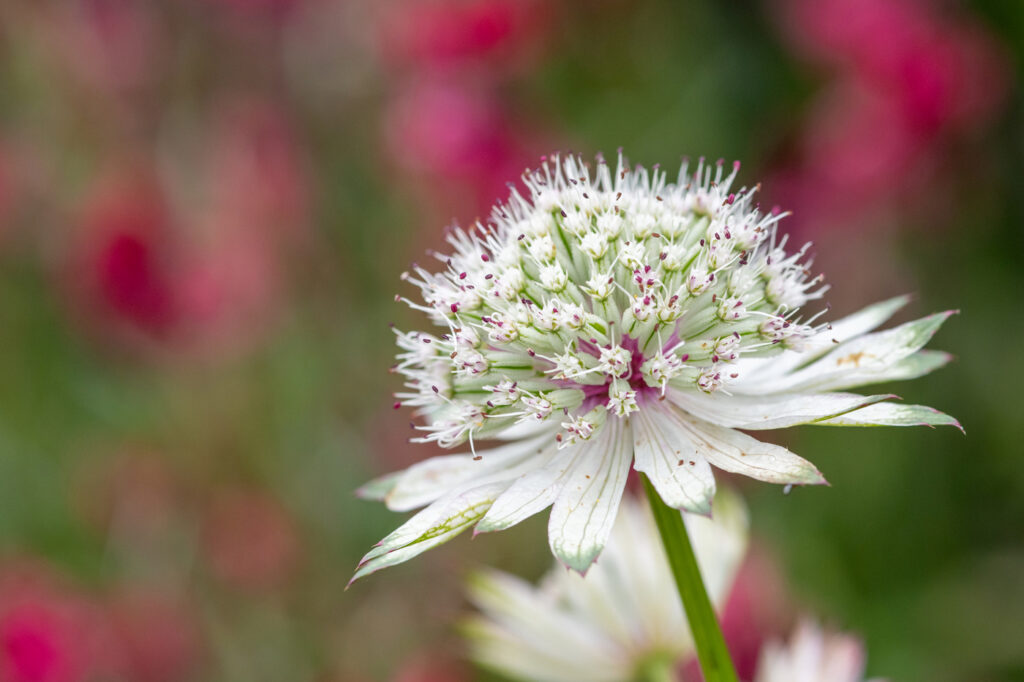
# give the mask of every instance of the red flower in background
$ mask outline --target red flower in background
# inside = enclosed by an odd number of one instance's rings
[[[181,313],[176,300],[172,270],[175,259],[170,213],[155,179],[145,172],[125,171],[99,181],[90,192],[78,221],[80,227],[73,246],[69,286],[75,297],[87,307],[90,315],[113,321],[120,326],[134,329],[154,337],[165,337],[178,321]]]
[[[390,157],[424,190],[421,202],[434,210],[434,222],[444,222],[454,215],[463,220],[486,216],[495,201],[507,197],[507,182],[518,177],[548,145],[538,140],[532,125],[515,115],[497,93],[515,69],[532,63],[532,58],[539,54],[551,27],[552,11],[547,4],[534,0],[393,0],[382,7],[376,20],[378,51],[385,61],[404,72],[383,117],[385,144]]]
[[[307,239],[308,185],[297,143],[283,117],[266,105],[245,101],[227,106],[209,132],[209,142],[197,159],[171,158],[168,164],[181,170],[160,174],[146,165],[127,164],[96,180],[88,192],[70,245],[65,276],[71,301],[102,334],[144,345],[159,342],[165,349],[203,351],[244,348],[253,342],[274,316],[282,301],[290,255]]]
[[[781,16],[787,38],[798,53],[830,70],[834,78],[806,123],[796,166],[779,171],[778,195],[790,195],[789,205],[795,209],[797,226],[842,223],[869,215],[880,206],[902,204],[926,182],[949,140],[982,128],[999,110],[1007,92],[1007,67],[999,44],[979,26],[961,17],[946,16],[933,4],[917,0],[783,0]]]
[[[102,668],[101,656],[104,627],[99,611],[86,599],[58,586],[39,565],[5,565],[0,576],[0,682],[77,682],[89,679]]]
[[[426,189],[425,201],[432,203],[441,211],[467,219],[485,217],[496,200],[508,198],[508,180],[516,178],[538,158],[534,151],[544,146],[537,135],[526,130],[524,125],[504,113],[506,108],[491,89],[476,83],[449,78],[427,77],[419,80],[410,80],[405,88],[397,92],[385,115],[385,140],[389,154],[394,162]]]
[[[540,41],[547,29],[550,11],[545,3],[535,0],[398,0],[384,4],[380,14],[377,29],[379,50],[385,59],[393,63],[413,65],[417,68],[457,65],[487,59],[523,56]]]

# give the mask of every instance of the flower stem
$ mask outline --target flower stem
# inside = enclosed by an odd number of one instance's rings
[[[636,678],[637,682],[677,682],[674,670],[675,668],[675,662],[671,657],[653,659],[646,662],[639,671]]]
[[[708,596],[681,513],[665,504],[646,476],[642,476],[647,494],[670,564],[696,646],[698,659],[706,682],[739,682],[716,616]]]

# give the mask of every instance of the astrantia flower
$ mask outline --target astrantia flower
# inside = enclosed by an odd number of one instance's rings
[[[585,577],[556,566],[537,587],[505,573],[491,571],[477,575],[470,584],[470,597],[483,613],[466,623],[474,660],[512,678],[537,682],[623,682],[648,678],[640,673],[651,667],[671,670],[695,656],[695,648],[650,508],[627,496],[616,522],[607,550]],[[700,516],[684,515],[712,602],[721,605],[725,600],[746,546],[746,513],[738,497],[721,493],[716,498],[715,521]]]
[[[827,633],[811,621],[801,623],[788,645],[780,643],[769,643],[762,650],[755,682],[862,682],[865,665],[865,655],[862,643],[855,636]]]
[[[466,444],[466,454],[433,458],[369,484],[361,492],[399,511],[430,505],[366,554],[356,577],[404,561],[474,525],[477,532],[505,529],[550,506],[549,539],[553,553],[570,567],[584,572],[600,552],[611,530],[630,466],[646,474],[667,505],[706,514],[716,487],[710,466],[779,484],[817,484],[825,481],[813,465],[784,448],[759,441],[737,430],[773,429],[807,423],[838,425],[956,424],[952,418],[925,407],[884,402],[890,395],[865,396],[837,391],[862,384],[920,376],[946,363],[948,355],[920,350],[950,313],[938,314],[879,333],[869,333],[905,303],[903,298],[878,304],[831,325],[816,323],[800,307],[824,293],[821,276],[810,276],[805,247],[791,254],[776,229],[782,213],[762,213],[754,202],[756,188],[730,190],[739,166],[684,164],[674,185],[661,170],[630,169],[621,157],[614,171],[600,158],[593,173],[576,157],[553,159],[524,177],[528,198],[513,190],[508,204],[495,207],[490,224],[450,233],[451,254],[438,254],[439,272],[417,266],[403,278],[421,289],[423,302],[404,301],[429,315],[437,330],[398,333],[399,357],[394,369],[407,379],[396,406],[412,406],[423,419],[421,439],[447,448]],[[475,446],[484,438],[508,443],[485,450]]]

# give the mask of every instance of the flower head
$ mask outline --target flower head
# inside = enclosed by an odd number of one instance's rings
[[[856,638],[850,635],[827,633],[811,621],[804,621],[798,627],[788,645],[777,642],[767,644],[762,650],[755,682],[860,682],[864,679],[865,657],[863,644]]]
[[[578,157],[554,158],[524,177],[528,198],[513,190],[508,203],[495,207],[490,224],[450,232],[451,254],[439,254],[439,272],[416,266],[402,277],[420,289],[423,302],[400,298],[430,317],[437,331],[398,332],[399,357],[394,369],[407,380],[396,404],[415,407],[422,420],[420,439],[447,448],[467,444],[469,453],[430,459],[365,486],[360,492],[400,511],[429,505],[365,556],[356,577],[410,558],[474,525],[477,532],[505,529],[550,506],[549,541],[555,556],[581,573],[598,557],[613,524],[630,466],[647,475],[667,505],[707,515],[716,488],[711,466],[781,485],[824,483],[815,466],[782,447],[759,441],[737,430],[773,429],[807,423],[838,425],[956,424],[951,418],[928,408],[885,402],[889,395],[862,396],[838,390],[874,382],[915,377],[942,366],[949,356],[920,349],[951,313],[938,314],[882,332],[868,334],[906,302],[902,298],[878,304],[831,325],[813,322],[800,308],[824,293],[821,277],[811,275],[805,247],[790,253],[777,230],[781,212],[762,213],[754,202],[757,188],[731,190],[739,165],[684,163],[675,184],[659,169],[630,168],[621,156],[614,170],[600,158],[593,172]],[[484,450],[475,445],[482,439],[503,440],[505,444]]]
[[[641,678],[640,673],[649,666],[675,667],[695,655],[695,649],[654,520],[647,505],[627,496],[618,515],[607,550],[585,577],[555,566],[537,588],[511,575],[495,571],[477,574],[470,584],[470,598],[483,613],[465,624],[475,660],[512,678],[539,682],[574,682],[581,679],[597,682],[624,682]],[[746,511],[738,497],[720,490],[714,521],[694,514],[684,516],[711,599],[720,606],[724,603],[746,547]]]

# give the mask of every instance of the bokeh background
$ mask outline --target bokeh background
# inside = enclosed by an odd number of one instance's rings
[[[402,518],[351,494],[365,480],[434,453],[407,443],[409,414],[391,410],[392,321],[405,329],[423,322],[393,300],[401,270],[441,239],[445,225],[476,219],[543,152],[625,149],[632,161],[673,167],[682,154],[743,160],[742,182],[762,181],[765,200],[795,211],[785,224],[797,240],[813,240],[836,315],[891,294],[917,293],[903,319],[947,308],[961,309],[932,344],[958,356],[949,368],[892,390],[960,417],[967,430],[801,428],[777,437],[818,464],[833,486],[784,494],[776,486],[747,486],[756,547],[741,579],[728,628],[742,668],[764,636],[784,631],[800,611],[866,638],[871,673],[911,682],[1024,680],[1024,352],[1024,105],[1018,80],[1024,49],[1024,4],[1014,0],[635,0],[5,0],[0,5],[0,678],[3,682],[172,681],[447,682],[497,679],[466,664],[455,624],[466,608],[460,585],[467,571],[486,562],[532,577],[549,567],[543,518],[475,543],[466,537],[343,591],[359,557]]]

